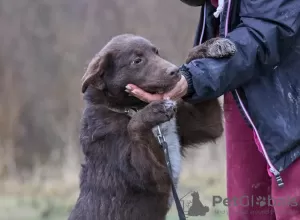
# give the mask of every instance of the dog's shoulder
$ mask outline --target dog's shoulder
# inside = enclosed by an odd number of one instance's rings
[[[90,105],[85,108],[81,121],[81,125],[80,132],[81,139],[89,140],[91,142],[101,139],[107,135],[114,135],[124,133],[124,130],[127,129],[127,125],[130,119],[126,115],[114,112],[102,105]]]
[[[82,122],[87,124],[90,126],[97,126],[97,127],[101,125],[110,125],[118,123],[119,121],[117,120],[121,120],[120,122],[129,121],[127,116],[113,111],[103,105],[87,105],[85,109],[82,116]]]

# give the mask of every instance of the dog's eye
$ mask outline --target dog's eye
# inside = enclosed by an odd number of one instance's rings
[[[159,53],[158,49],[154,48],[154,53],[158,55]]]
[[[133,63],[131,64],[138,64],[142,62],[142,59],[141,58],[137,58],[131,62]]]

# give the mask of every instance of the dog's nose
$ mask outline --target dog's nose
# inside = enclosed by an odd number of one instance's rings
[[[168,74],[172,76],[177,76],[179,73],[179,68],[175,67],[177,68],[171,67],[173,68],[169,68],[168,70]]]

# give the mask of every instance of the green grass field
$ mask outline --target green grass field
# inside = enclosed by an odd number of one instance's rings
[[[69,213],[72,207],[72,201],[65,200],[61,198],[48,198],[38,197],[34,198],[24,197],[1,196],[0,199],[0,220],[60,220],[67,219]],[[209,213],[204,217],[189,217],[186,219],[193,220],[209,219],[212,220],[223,220],[227,219],[227,215],[214,215],[213,213]],[[177,213],[175,207],[172,208],[168,215],[167,220],[178,220]]]
[[[49,191],[45,192],[43,191],[27,190],[31,188],[29,186],[23,188],[20,193],[12,193],[0,196],[0,220],[63,220],[67,218],[76,200],[76,193],[67,190],[63,192]],[[196,180],[186,182],[180,186],[179,197],[181,197],[187,194],[186,201],[191,201],[192,198],[188,192],[194,191],[198,191],[202,203],[210,207],[210,210],[205,217],[191,217],[187,216],[187,219],[192,220],[199,220],[203,219],[216,220],[223,220],[227,219],[227,214],[217,214],[215,210],[211,209],[212,195],[224,195],[224,187],[221,183],[221,180],[217,181],[213,184],[212,183],[208,184],[202,181],[194,181]],[[175,203],[168,214],[167,220],[178,220]],[[226,212],[225,207],[220,208]],[[203,177],[200,179],[206,179],[209,177]],[[27,191],[27,195],[23,194]]]
[[[62,180],[47,179],[43,181],[22,182],[18,183],[16,180],[0,182],[0,220],[66,220],[77,198],[78,192],[78,178],[76,173],[74,180],[70,179],[68,183]],[[228,219],[226,212],[226,207],[219,205],[215,211],[212,207],[212,197],[215,195],[225,197],[226,191],[224,168],[220,168],[223,162],[214,168],[210,168],[217,162],[212,163],[204,161],[205,158],[201,160],[202,164],[185,164],[182,174],[178,190],[178,194],[180,198],[184,197],[184,204],[189,205],[192,199],[191,192],[196,191],[199,193],[200,199],[204,206],[208,206],[210,210],[205,216],[201,216],[193,217],[187,216],[187,220],[199,220],[203,219],[214,220],[224,220]],[[174,203],[167,217],[167,220],[178,220],[177,211]],[[185,212],[189,208],[185,206]],[[221,213],[217,212],[218,209]]]

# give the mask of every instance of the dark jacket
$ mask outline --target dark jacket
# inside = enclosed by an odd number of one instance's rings
[[[228,38],[236,44],[237,52],[233,57],[224,59],[197,59],[187,64],[182,66],[189,85],[187,101],[197,102],[218,97],[227,92],[231,91],[248,122],[256,133],[263,147],[263,151],[272,172],[276,177],[279,185],[283,185],[280,173],[300,157],[300,0],[225,0],[225,7],[220,19],[220,36]],[[201,21],[202,27],[198,32],[200,43],[216,35],[214,26],[217,21],[212,14],[215,10],[208,0],[202,10],[203,14]]]

